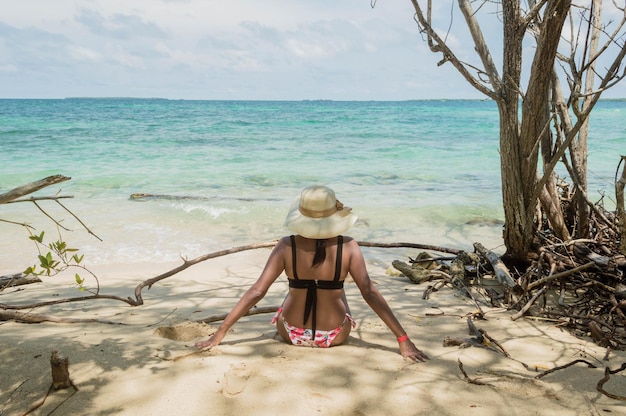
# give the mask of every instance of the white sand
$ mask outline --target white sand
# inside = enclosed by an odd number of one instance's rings
[[[144,306],[134,307],[112,300],[77,302],[38,308],[31,312],[65,317],[106,319],[127,325],[1,322],[0,327],[0,415],[21,415],[43,398],[51,383],[49,356],[54,349],[69,357],[71,378],[79,390],[55,390],[32,415],[54,415],[271,415],[282,414],[317,415],[575,415],[626,414],[625,404],[596,392],[596,384],[604,376],[604,367],[618,368],[626,359],[626,352],[611,352],[609,361],[601,361],[606,351],[587,339],[579,339],[546,322],[531,320],[511,321],[509,312],[485,308],[487,320],[475,322],[508,351],[514,360],[484,348],[442,347],[444,337],[468,338],[466,316],[476,310],[472,304],[447,287],[423,301],[424,285],[412,285],[406,278],[386,276],[384,265],[370,265],[370,273],[415,343],[433,359],[425,363],[407,362],[399,355],[394,337],[363,301],[353,283],[346,284],[347,297],[358,324],[346,345],[324,350],[290,346],[276,339],[269,313],[242,318],[221,345],[208,352],[198,352],[192,347],[194,340],[208,336],[218,325],[195,324],[196,320],[228,312],[238,298],[259,275],[269,250],[262,249],[206,261],[143,290]],[[177,266],[178,264],[98,266],[102,293],[132,297],[138,283]],[[0,292],[0,303],[17,304],[85,295],[71,287],[71,278],[56,277],[40,284]],[[598,365],[596,369],[579,364],[535,380],[536,372],[528,371],[520,362],[545,370],[581,358]],[[279,306],[287,286],[283,276],[258,306]],[[617,373],[604,387],[612,393],[626,395],[626,374]],[[469,376],[490,385],[472,385],[463,378],[457,361],[461,360]],[[444,316],[426,316],[444,311]]]

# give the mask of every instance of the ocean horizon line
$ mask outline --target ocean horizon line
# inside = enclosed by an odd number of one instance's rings
[[[323,102],[346,103],[364,103],[387,102],[391,103],[408,102],[432,102],[455,101],[480,102],[496,102],[492,99],[487,97],[481,98],[434,98],[412,99],[393,100],[389,99],[372,99],[368,100],[358,99],[351,100],[343,99],[338,100],[334,99],[221,99],[217,98],[203,99],[176,98],[156,97],[110,96],[70,96],[68,97],[55,98],[49,97],[24,97],[20,98],[12,97],[0,97],[0,101],[26,101],[31,100],[44,101],[83,100],[87,101],[91,100],[98,101],[120,101],[124,100],[129,101],[168,101],[175,102],[179,101],[192,102],[273,102],[277,103],[284,102],[309,102],[318,103]],[[626,101],[626,97],[612,97],[610,98],[602,98],[598,101],[615,102],[622,102]]]

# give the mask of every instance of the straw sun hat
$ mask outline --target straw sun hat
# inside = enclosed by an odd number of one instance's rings
[[[337,200],[334,191],[330,188],[325,186],[315,185],[303,189],[299,198],[292,205],[285,221],[285,226],[290,230],[306,238],[315,239],[325,239],[337,236],[345,232],[355,223],[357,216],[351,212],[351,208],[343,206],[341,202]]]

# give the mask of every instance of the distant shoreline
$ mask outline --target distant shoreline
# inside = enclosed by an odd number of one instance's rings
[[[8,100],[16,101],[21,100],[27,101],[28,100],[70,100],[75,101],[79,100],[90,101],[163,101],[208,102],[311,102],[315,103],[326,102],[332,102],[336,103],[347,102],[429,102],[452,101],[465,101],[470,102],[493,101],[489,98],[441,98],[419,99],[395,100],[344,100],[322,99],[310,99],[290,100],[270,99],[266,100],[258,99],[198,99],[147,97],[74,97],[52,98],[34,98],[0,98],[1,101]],[[613,102],[622,102],[626,101],[626,97],[622,98],[602,98],[598,101]]]

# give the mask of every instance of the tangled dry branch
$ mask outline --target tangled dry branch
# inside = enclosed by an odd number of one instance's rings
[[[515,312],[511,318],[515,320],[527,315],[545,318],[581,337],[588,336],[600,346],[618,350],[626,350],[626,283],[623,278],[626,267],[626,258],[620,251],[620,235],[616,213],[607,211],[599,201],[591,211],[591,237],[564,242],[555,237],[546,221],[539,225],[537,237],[537,256],[523,267],[502,264],[494,254],[476,242],[475,253],[462,253],[453,258],[435,257],[423,252],[415,259],[410,259],[411,265],[398,261],[393,263],[394,267],[416,283],[438,280],[455,287],[478,304],[481,299],[490,306],[505,307]],[[425,292],[425,297],[442,286],[430,285]],[[571,201],[564,197],[562,203],[567,205]]]

